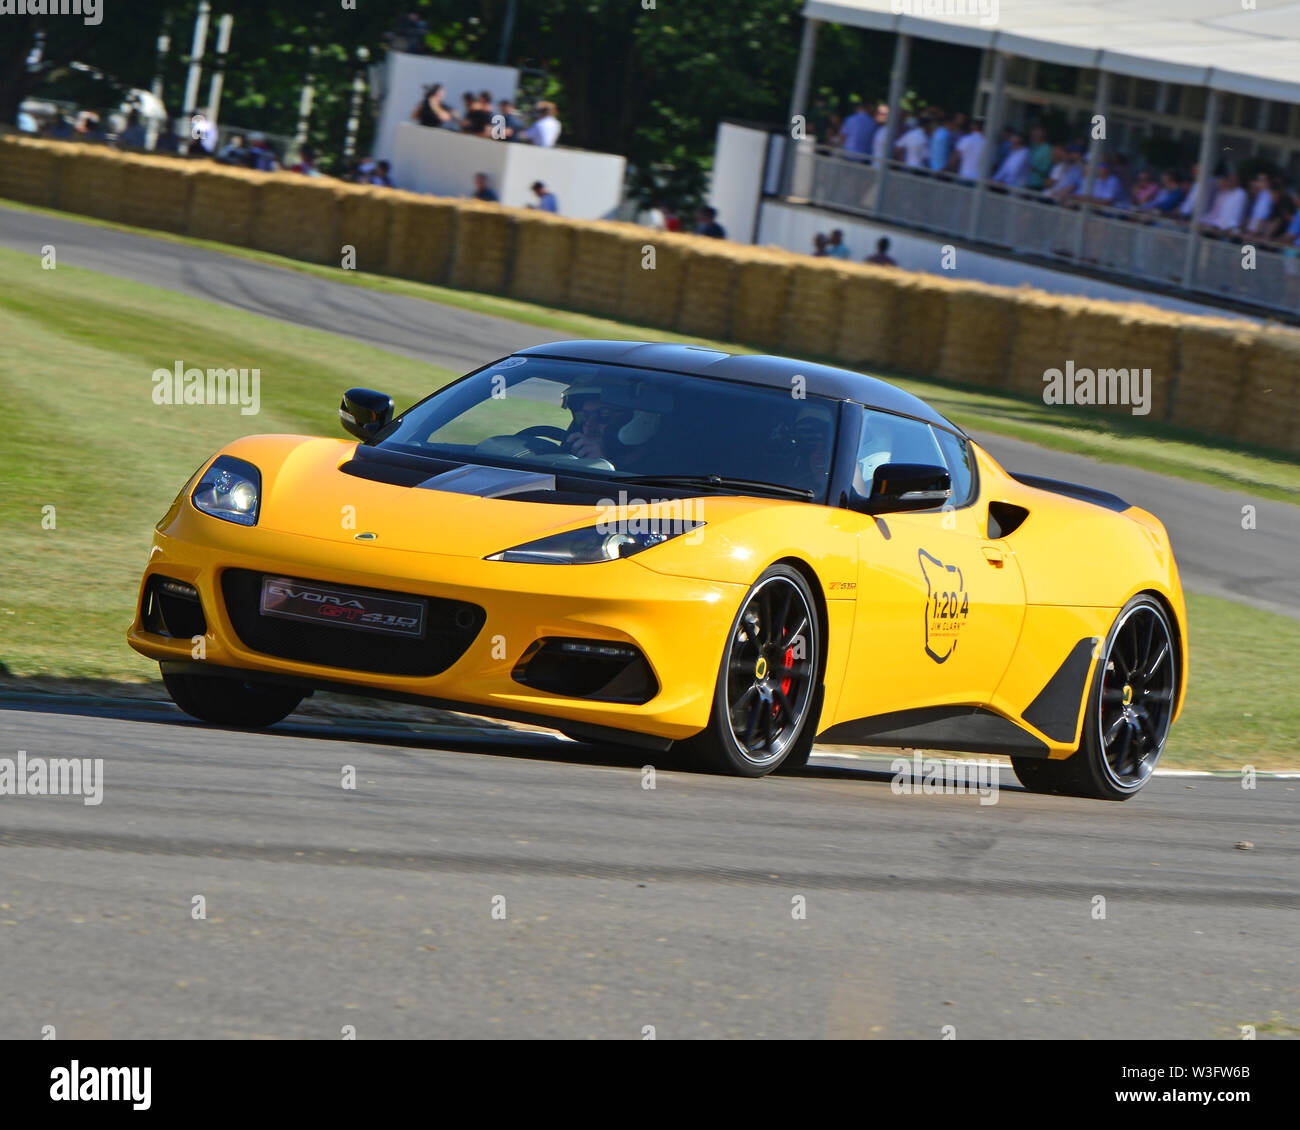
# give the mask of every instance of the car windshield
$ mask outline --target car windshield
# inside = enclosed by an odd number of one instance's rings
[[[803,395],[803,389],[768,388],[703,377],[541,357],[511,357],[452,385],[408,410],[378,437],[378,446],[416,454],[533,469],[642,479],[720,476],[727,484],[766,483],[810,492],[817,501],[826,499],[838,404],[828,399]]]

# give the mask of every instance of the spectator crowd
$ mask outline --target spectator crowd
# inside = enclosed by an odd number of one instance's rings
[[[554,102],[542,100],[536,103],[532,122],[526,125],[511,98],[498,99],[494,110],[492,95],[489,91],[464,93],[459,111],[447,105],[445,87],[439,82],[426,88],[423,96],[411,113],[411,119],[426,127],[448,129],[488,139],[530,143],[545,147],[554,147],[558,142],[562,129]]]
[[[893,112],[888,105],[853,101],[844,115],[833,112],[825,98],[818,98],[809,115],[808,125],[820,150],[853,161],[876,163],[889,159],[907,171],[957,182],[979,180],[985,147],[991,144],[987,181],[992,191],[1019,195],[1068,209],[1088,205],[1112,216],[1171,227],[1189,228],[1195,216],[1199,165],[1153,167],[1122,154],[1102,152],[1089,186],[1089,147],[1083,138],[1050,137],[1044,124],[1033,124],[1026,130],[1008,127],[994,140],[986,138],[982,120],[932,107],[902,119],[890,146],[889,125]],[[1234,168],[1225,164],[1213,170],[1197,230],[1209,237],[1287,247],[1300,245],[1300,191],[1277,171],[1258,161]],[[845,257],[841,232],[817,236],[813,254]]]

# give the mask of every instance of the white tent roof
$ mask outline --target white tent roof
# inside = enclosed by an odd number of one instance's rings
[[[807,0],[803,13],[808,18],[1003,51],[1035,59],[1300,104],[1300,0],[1255,0],[1254,9],[1244,9],[1238,0]]]

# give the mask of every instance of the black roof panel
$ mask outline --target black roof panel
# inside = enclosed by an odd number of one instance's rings
[[[808,394],[835,399],[846,399],[874,408],[914,417],[958,432],[962,431],[922,400],[878,378],[840,368],[769,355],[735,355],[703,347],[679,344],[597,340],[572,340],[544,344],[517,351],[520,356],[536,356],[639,367],[788,389],[795,374],[803,377]]]

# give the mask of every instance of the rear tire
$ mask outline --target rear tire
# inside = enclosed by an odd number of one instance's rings
[[[673,747],[694,766],[729,775],[758,778],[786,766],[793,769],[806,764],[816,731],[821,699],[819,691],[822,643],[814,596],[808,582],[796,569],[776,564],[762,574],[747,593],[734,620],[724,648],[708,725],[701,733]]]
[[[1064,760],[1012,758],[1012,767],[1022,784],[1028,791],[1121,802],[1136,794],[1149,779],[1166,743],[1178,690],[1177,644],[1171,621],[1161,605],[1150,596],[1140,595],[1129,601],[1120,612],[1107,637],[1105,649],[1093,675],[1079,749]]]
[[[281,686],[206,675],[164,673],[162,677],[169,694],[179,708],[196,719],[213,724],[238,728],[261,729],[280,721],[298,706],[304,696],[301,692]]]

